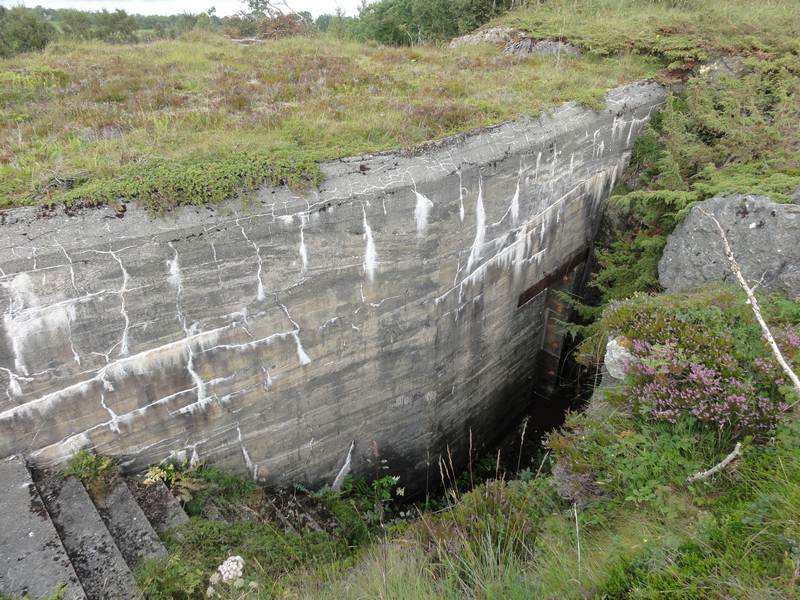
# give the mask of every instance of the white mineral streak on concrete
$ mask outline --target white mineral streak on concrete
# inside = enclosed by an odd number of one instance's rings
[[[301,260],[301,273],[303,273],[307,270],[308,266],[308,254],[305,242],[304,232],[304,228],[307,222],[307,215],[302,215],[300,222],[300,238],[299,253]]]
[[[108,413],[110,417],[109,425],[109,429],[118,434],[120,433],[119,418],[113,410],[106,403],[105,395],[102,391],[100,394],[100,401],[102,406]]]
[[[346,476],[350,473],[352,466],[352,453],[354,448],[355,440],[352,440],[343,465],[337,474],[332,484],[331,488],[335,491],[340,491],[344,482]]]
[[[468,259],[466,270],[471,271],[473,266],[480,260],[482,248],[484,243],[486,224],[486,217],[483,198],[483,193],[482,182],[479,178],[479,188],[478,197],[476,205],[476,230],[475,235]]]
[[[464,191],[462,175],[460,167],[458,171],[459,183],[459,213],[460,221],[463,223],[465,217],[464,196]]]
[[[427,197],[415,190],[414,191],[416,198],[416,204],[414,213],[417,233],[417,237],[423,237],[428,224],[429,213],[433,206],[433,202]]]
[[[197,335],[198,324],[194,324],[190,327],[187,323],[187,319],[182,307],[183,281],[178,250],[170,241],[168,245],[173,252],[173,258],[166,261],[169,271],[168,280],[170,284],[176,290],[176,308],[177,318],[184,332],[185,338],[184,346],[187,357],[186,368],[195,386],[197,398],[195,402],[177,411],[180,414],[190,414],[203,410],[215,399],[207,395],[206,383],[195,368],[194,361],[195,355],[192,340]]]
[[[75,396],[85,396],[90,390],[93,384],[109,381],[120,381],[130,375],[148,375],[182,363],[185,356],[186,339],[180,339],[133,355],[112,361],[98,370],[94,376],[49,393],[0,413],[0,422],[22,417],[30,417],[36,415],[45,416],[62,402]],[[212,330],[194,334],[189,341],[193,347],[203,350],[204,346],[214,344],[222,331],[229,329],[236,325],[228,325]]]
[[[520,197],[520,190],[522,178],[523,170],[522,165],[520,165],[520,169],[517,181],[515,192],[511,202],[510,211],[512,222],[516,226],[519,220],[520,204],[519,205]]]
[[[296,344],[296,349],[299,362],[301,366],[305,366],[311,363],[311,359],[305,351],[302,345],[299,335],[301,329],[298,323],[294,321],[289,312],[287,307],[283,304],[279,305],[291,323],[294,329],[290,332]]]
[[[248,471],[253,479],[256,480],[258,473],[258,465],[253,462],[247,449],[244,443],[244,441],[240,426],[237,424],[236,429],[243,458]]]
[[[521,163],[520,166],[515,192],[509,205],[509,207],[503,215],[498,221],[491,224],[490,227],[496,227],[502,224],[506,217],[511,216],[512,225],[518,225],[520,206],[519,202],[520,200],[520,194],[522,177],[524,170]]]
[[[266,297],[265,289],[263,283],[262,277],[263,263],[259,246],[249,238],[245,230],[245,226],[240,223],[240,218],[236,218],[236,224],[240,227],[242,235],[248,244],[250,244],[254,249],[257,261],[257,270],[256,274],[257,284],[257,292],[256,297],[258,301],[263,301]]]
[[[363,218],[364,238],[366,242],[363,265],[365,274],[370,282],[374,281],[374,277],[378,264],[378,257],[371,227],[368,224],[365,207],[362,204]]]
[[[119,356],[127,356],[129,353],[129,340],[130,320],[127,309],[127,302],[126,295],[128,291],[129,275],[121,259],[116,252],[109,252],[113,259],[117,262],[122,274],[122,285],[116,292],[120,300],[120,313],[124,321],[124,326],[120,342]]]
[[[13,356],[15,374],[23,377],[29,375],[26,359],[29,345],[35,342],[35,336],[45,336],[57,339],[65,334],[71,345],[73,357],[77,356],[72,343],[70,326],[76,315],[75,304],[82,299],[69,299],[52,304],[42,306],[33,286],[33,282],[27,273],[20,273],[7,282],[0,284],[9,294],[10,304],[3,316],[3,323]]]

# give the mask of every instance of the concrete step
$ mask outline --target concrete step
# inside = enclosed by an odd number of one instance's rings
[[[0,461],[0,594],[12,597],[28,596],[33,600],[40,600],[51,595],[62,586],[67,586],[62,600],[85,600],[87,597],[27,468],[23,459],[18,456]]]
[[[86,594],[88,600],[131,600],[138,597],[135,581],[129,568],[82,483],[74,477],[53,476],[38,482],[39,491]]]
[[[124,480],[118,479],[111,487],[108,493],[99,498],[92,498],[106,526],[130,569],[135,569],[143,560],[166,557],[168,553]]]
[[[163,482],[159,481],[148,485],[143,484],[139,479],[128,480],[129,488],[140,507],[155,531],[160,534],[187,521],[188,517],[178,501]]]

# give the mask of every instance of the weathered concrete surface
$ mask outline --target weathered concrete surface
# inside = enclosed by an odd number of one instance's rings
[[[86,490],[79,480],[73,477],[64,478],[57,476],[38,483],[45,504],[89,600],[130,600],[137,597],[138,593],[133,576],[109,532],[105,526]]]
[[[719,281],[735,283],[718,229],[708,214],[713,215],[725,230],[735,256],[746,279],[763,291],[784,293],[794,298],[800,298],[800,206],[792,204],[775,204],[767,197],[747,195],[734,195],[714,198],[696,206],[670,236],[659,266],[659,281],[669,291],[680,291]]]
[[[157,534],[129,489],[125,481],[119,479],[113,485],[108,494],[102,497],[94,499],[98,511],[127,564],[131,570],[135,569],[141,562],[148,559],[165,558],[167,553]]]
[[[146,485],[139,481],[129,480],[128,484],[130,490],[152,527],[158,534],[162,534],[171,529],[188,521],[188,517],[179,502],[163,482],[159,481]]]
[[[37,600],[52,596],[61,586],[65,586],[64,600],[86,600],[84,592],[23,460],[16,456],[0,461],[0,483],[2,487],[0,518],[0,595],[18,598],[25,596]]]
[[[156,221],[131,206],[120,220],[111,209],[40,217],[35,209],[6,212],[0,236],[0,456],[22,450],[40,464],[53,464],[83,446],[121,457],[134,469],[173,455],[212,460],[271,482],[330,483],[344,468],[370,474],[400,473],[408,487],[424,487],[427,476],[439,480],[436,458],[449,443],[457,460],[463,457],[471,428],[475,444],[491,442],[524,407],[532,366],[545,340],[547,288],[577,267],[589,246],[610,188],[624,167],[636,136],[665,96],[659,85],[644,82],[611,91],[605,112],[567,104],[539,120],[517,122],[430,145],[415,154],[388,153],[325,164],[326,181],[320,190],[302,197],[284,189],[264,189],[246,210],[238,201],[216,208],[185,208]]]

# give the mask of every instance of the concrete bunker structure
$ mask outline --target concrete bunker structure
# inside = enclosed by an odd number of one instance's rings
[[[436,461],[449,445],[455,461],[465,460],[469,430],[477,443],[490,443],[523,411],[537,361],[560,354],[561,337],[548,316],[553,308],[548,289],[569,284],[582,267],[611,189],[624,169],[636,137],[666,95],[659,85],[645,81],[609,91],[607,109],[598,112],[570,103],[536,120],[523,120],[430,144],[413,153],[396,152],[339,160],[323,166],[326,178],[320,189],[301,196],[286,189],[263,188],[245,207],[238,199],[215,207],[184,207],[155,220],[132,205],[121,220],[110,208],[44,215],[34,207],[5,211],[0,223],[0,457],[21,453],[42,467],[59,463],[81,447],[116,456],[131,470],[171,457],[206,460],[239,470],[267,483],[327,484],[350,469],[367,475],[396,474],[416,490],[439,478]]]

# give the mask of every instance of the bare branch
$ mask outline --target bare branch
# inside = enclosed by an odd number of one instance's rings
[[[690,476],[686,480],[687,484],[691,484],[700,481],[708,480],[707,479],[728,467],[731,463],[741,456],[741,443],[737,443],[733,451],[729,454],[719,463],[707,470],[696,473]]]
[[[731,270],[736,277],[740,285],[746,294],[750,305],[773,354],[787,376],[793,383],[798,399],[800,399],[800,379],[784,357],[763,317],[758,301],[753,290],[746,281],[736,260],[724,229],[717,218],[702,208],[698,207],[701,212],[714,222],[724,245],[725,253],[730,265]]]

